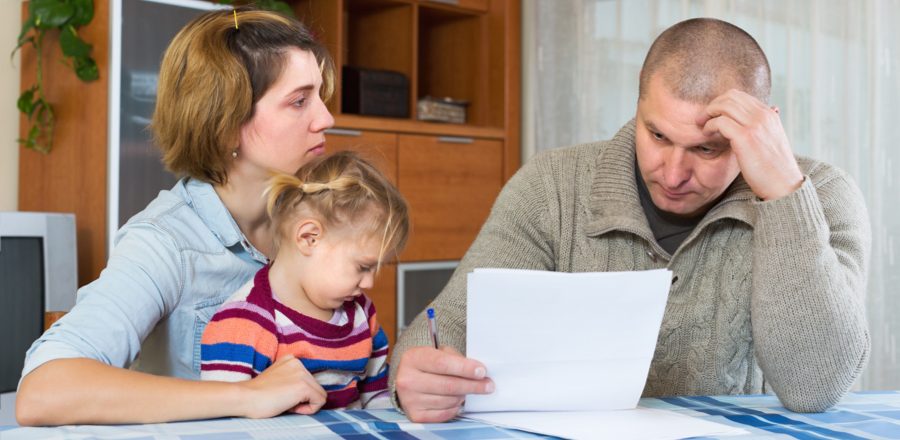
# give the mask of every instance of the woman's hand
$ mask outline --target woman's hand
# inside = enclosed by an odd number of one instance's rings
[[[243,400],[246,405],[242,412],[245,417],[252,418],[265,418],[277,416],[289,410],[306,415],[317,413],[326,402],[327,394],[322,387],[315,379],[293,355],[287,355],[282,357],[258,376],[248,381],[238,383],[244,389],[246,396]]]
[[[418,422],[444,422],[458,415],[467,394],[487,394],[493,392],[494,384],[486,375],[485,367],[479,362],[465,357],[450,347],[443,347],[439,350],[425,346],[411,348],[402,355],[397,371],[396,390],[399,402],[411,421]]]

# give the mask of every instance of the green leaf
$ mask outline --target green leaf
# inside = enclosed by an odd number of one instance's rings
[[[73,5],[61,0],[32,0],[28,3],[31,15],[34,19],[35,26],[42,29],[57,28],[63,25],[74,15],[75,9]]]
[[[19,111],[26,115],[30,118],[35,108],[34,101],[34,93],[38,87],[34,86],[21,94],[17,101],[17,107]]]
[[[93,0],[69,0],[74,8],[74,14],[68,24],[78,27],[86,25],[93,19],[94,13],[94,5]]]
[[[22,46],[25,42],[25,40],[32,39],[34,38],[30,37],[25,37],[30,30],[34,28],[35,24],[35,20],[33,15],[29,15],[25,22],[22,23],[22,28],[20,33],[17,39],[18,43],[17,48]]]
[[[95,80],[99,78],[99,70],[94,60],[89,57],[78,57],[73,59],[75,72],[79,79],[86,82]]]
[[[260,9],[270,10],[271,11],[276,12],[289,17],[294,17],[294,12],[290,6],[283,1],[273,0],[261,0],[256,3]]]
[[[77,34],[74,26],[69,25],[62,28],[59,38],[60,46],[64,55],[75,58],[86,57],[90,54],[92,46],[83,41]]]

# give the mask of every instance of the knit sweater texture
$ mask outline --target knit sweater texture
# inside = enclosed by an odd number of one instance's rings
[[[281,303],[273,296],[268,277],[269,265],[259,270],[252,283],[237,292],[222,305],[204,330],[201,349],[201,379],[234,382],[255,378],[278,359],[290,354],[297,358],[328,394],[324,409],[342,408],[385,407],[390,406],[387,393],[387,365],[388,339],[376,319],[374,304],[365,294],[345,302],[328,323],[298,312]]]
[[[494,267],[574,272],[647,270],[668,267],[673,273],[673,281],[643,396],[750,394],[773,391],[788,409],[803,412],[822,412],[840,400],[864,369],[870,348],[864,301],[871,236],[868,215],[859,189],[844,172],[821,162],[797,156],[804,180],[800,188],[784,198],[762,202],[739,175],[716,205],[710,209],[686,240],[670,255],[656,243],[640,204],[635,178],[635,123],[631,120],[611,140],[548,151],[530,160],[505,186],[494,205],[491,214],[446,287],[434,302],[442,343],[466,353],[466,275],[475,268]],[[426,320],[422,313],[400,336],[391,365],[396,368],[406,349],[431,343]],[[391,390],[396,373],[391,372]]]

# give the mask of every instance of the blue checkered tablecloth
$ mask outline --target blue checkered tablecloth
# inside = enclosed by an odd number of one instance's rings
[[[265,420],[252,420],[235,418],[158,424],[107,426],[68,426],[53,428],[34,428],[0,427],[0,439],[77,439],[100,438],[123,439],[235,440],[256,439],[315,439],[334,438],[357,439],[512,439],[543,437],[525,432],[500,428],[471,421],[461,420],[440,424],[415,424],[394,410],[355,410],[351,411],[323,411],[313,416],[287,415]],[[812,414],[793,413],[785,409],[774,396],[742,396],[686,397],[641,400],[640,406],[672,411],[698,418],[744,428],[748,434],[726,437],[737,440],[771,438],[794,439],[900,439],[900,392],[850,393],[834,408],[824,413]]]

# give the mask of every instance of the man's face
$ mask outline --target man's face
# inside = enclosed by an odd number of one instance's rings
[[[705,105],[680,100],[671,94],[659,75],[653,75],[643,97],[638,103],[636,119],[636,153],[639,170],[654,203],[661,210],[678,216],[691,217],[703,215],[724,192],[740,172],[737,161],[728,142],[718,134],[707,138],[702,132],[702,125],[697,124],[698,120],[705,121]]]

